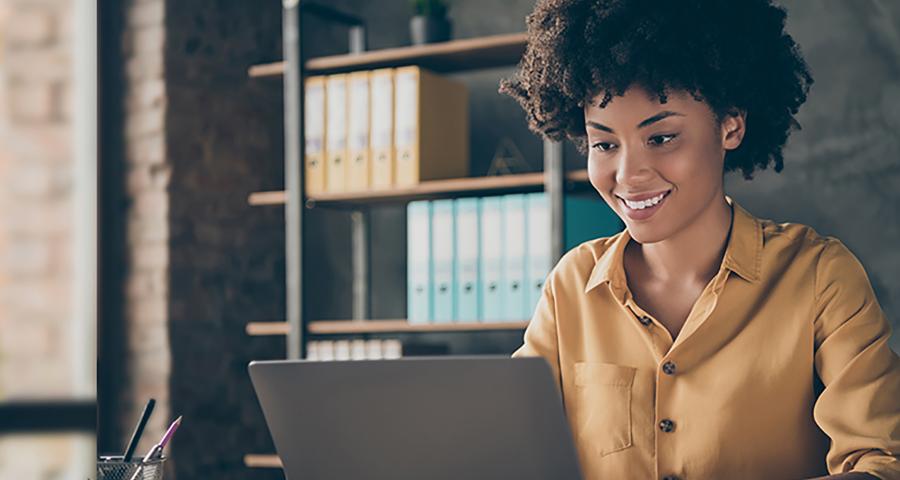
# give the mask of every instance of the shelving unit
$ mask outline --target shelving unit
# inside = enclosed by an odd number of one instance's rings
[[[282,468],[282,463],[279,457],[274,454],[248,454],[244,456],[244,465],[251,468]]]
[[[307,335],[359,334],[386,333],[489,331],[496,330],[523,330],[528,324],[528,320],[501,322],[461,322],[434,324],[412,324],[403,318],[395,320],[340,320],[310,321],[307,326]],[[246,332],[250,336],[287,335],[291,332],[288,322],[252,322],[247,325]]]
[[[440,73],[447,73],[505,66],[516,63],[524,51],[527,37],[525,33],[514,33],[476,38],[462,39],[433,44],[385,49],[356,54],[319,57],[306,60],[304,64],[304,71],[309,75],[318,75],[344,72],[361,69],[370,69],[415,64]],[[275,77],[284,75],[289,68],[288,61],[277,62],[251,66],[247,73],[252,77]]]
[[[301,75],[317,75],[415,64],[442,74],[516,65],[525,49],[526,33],[520,33],[456,40],[442,43],[307,59],[301,58],[301,16],[296,2],[285,2],[283,29],[285,61],[252,66],[247,73],[255,78],[284,77],[285,190],[256,192],[249,195],[248,204],[261,207],[283,206],[285,210],[287,320],[283,321],[249,322],[245,332],[251,336],[285,336],[288,358],[299,359],[305,356],[305,339],[309,336],[319,338],[335,335],[434,332],[524,331],[529,321],[448,323],[442,324],[411,324],[404,319],[372,320],[369,311],[368,261],[369,257],[368,207],[376,204],[401,203],[417,200],[546,191],[549,199],[551,260],[554,264],[563,253],[564,197],[566,192],[589,188],[587,170],[564,172],[562,143],[544,141],[544,172],[511,175],[452,179],[422,182],[414,187],[390,190],[306,195],[303,188],[303,84]],[[353,318],[348,320],[312,321],[302,318],[304,210],[322,207],[352,209]],[[249,454],[244,457],[245,466],[260,468],[281,468],[281,462],[276,454]]]
[[[517,193],[543,190],[545,178],[543,172],[425,181],[413,187],[376,191],[325,193],[306,196],[305,206],[311,208],[318,206],[334,206],[355,207],[370,204],[453,197],[478,196],[506,193]],[[255,206],[276,205],[284,205],[287,195],[285,191],[252,192],[248,197],[248,203]],[[588,185],[588,177],[587,170],[578,170],[565,173],[565,187],[566,191],[574,191]]]

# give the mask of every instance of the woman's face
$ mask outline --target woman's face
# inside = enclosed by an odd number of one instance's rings
[[[668,93],[666,104],[660,104],[657,95],[650,96],[645,89],[633,86],[622,97],[615,96],[603,109],[598,106],[603,97],[602,92],[587,103],[584,109],[589,150],[588,171],[591,184],[625,223],[631,236],[640,243],[654,243],[668,238],[689,225],[719,198],[724,198],[722,180],[725,150],[738,147],[744,132],[744,115],[727,116],[720,127],[716,125],[714,113],[705,102],[695,100],[688,92],[674,91]],[[650,197],[656,199],[660,194],[665,194],[660,203],[645,209],[630,209],[622,199]]]

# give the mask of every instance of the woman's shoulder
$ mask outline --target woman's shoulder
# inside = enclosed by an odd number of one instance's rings
[[[780,259],[797,263],[802,259],[807,259],[814,270],[817,286],[835,280],[846,282],[867,283],[867,273],[861,260],[844,241],[833,235],[821,233],[809,225],[796,222],[776,222],[765,219],[760,219],[764,247],[763,256],[773,259]]]

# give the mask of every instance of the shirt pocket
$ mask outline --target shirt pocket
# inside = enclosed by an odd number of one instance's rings
[[[606,363],[590,362],[577,362],[574,366],[575,396],[570,415],[577,439],[584,449],[603,456],[625,449],[633,445],[632,430],[632,389],[636,368]]]

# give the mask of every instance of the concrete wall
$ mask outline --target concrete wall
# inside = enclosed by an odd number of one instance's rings
[[[810,225],[823,235],[832,235],[843,241],[863,263],[879,301],[896,330],[890,343],[895,351],[900,351],[900,336],[896,332],[900,310],[900,223],[900,127],[900,3],[873,0],[855,1],[831,0],[814,5],[800,1],[783,1],[788,11],[788,30],[801,46],[815,79],[808,98],[797,117],[804,129],[792,135],[785,150],[784,169],[779,175],[770,170],[745,183],[737,173],[726,178],[726,190],[756,215],[782,222],[796,222]]]

